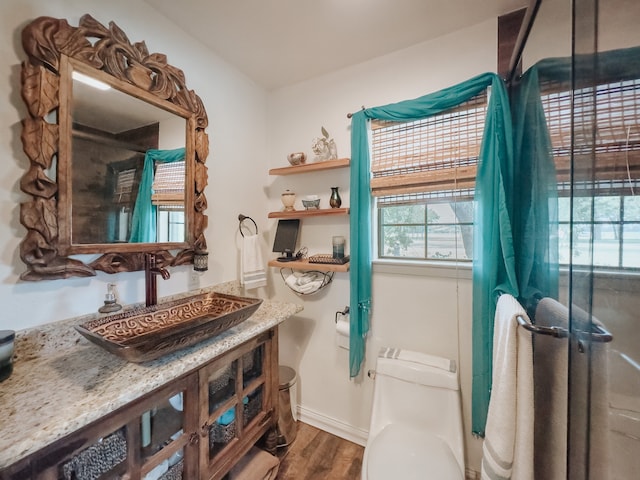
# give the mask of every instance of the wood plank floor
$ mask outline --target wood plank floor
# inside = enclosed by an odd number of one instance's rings
[[[301,422],[297,422],[298,431],[295,441],[287,448],[278,449],[278,456],[281,462],[276,480],[360,480],[361,464],[364,451],[364,447],[338,437]]]

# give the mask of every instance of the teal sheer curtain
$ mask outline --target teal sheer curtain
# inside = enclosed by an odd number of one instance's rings
[[[159,150],[151,149],[146,152],[145,156],[142,176],[132,216],[132,224],[129,242],[145,243],[150,242],[156,242],[156,215],[157,207],[152,204],[152,189],[154,177],[154,167],[156,162],[161,163],[169,163],[184,160],[186,151],[184,147],[172,150]]]
[[[504,83],[495,73],[485,73],[455,86],[415,99],[360,111],[352,116],[352,149],[350,202],[351,214],[351,280],[350,373],[352,377],[358,374],[365,355],[365,340],[369,327],[369,316],[371,305],[371,257],[372,253],[369,134],[368,119],[410,121],[428,117],[457,106],[491,87],[486,123],[478,170],[478,185],[481,195],[476,191],[477,209],[480,218],[476,223],[474,252],[483,252],[474,264],[474,384],[484,381],[479,391],[486,391],[479,409],[487,409],[491,375],[491,366],[494,304],[491,300],[493,292],[499,289],[517,296],[517,289],[510,222],[512,181],[505,182],[502,177],[512,172],[512,139],[509,104]],[[478,232],[492,232],[490,237]],[[476,375],[476,364],[481,375]],[[498,228],[493,228],[494,222],[498,222]]]
[[[349,360],[350,368],[350,377],[356,377],[359,373],[365,354],[365,346],[366,336],[369,330],[369,318],[371,306],[371,257],[372,253],[370,175],[370,167],[368,125],[366,110],[353,115],[352,119],[350,197],[350,338]]]
[[[472,433],[483,437],[491,390],[494,322],[496,301],[499,294],[506,293],[518,297],[518,289],[512,227],[514,191],[513,141],[509,100],[504,83],[497,75],[493,75],[490,96],[476,177],[475,192],[473,268],[472,380]]]
[[[539,67],[532,67],[521,78],[512,91],[512,111],[514,132],[515,176],[518,182],[515,191],[514,203],[517,207],[514,213],[514,240],[516,259],[516,267],[520,294],[519,301],[531,312],[540,298],[548,296],[558,298],[558,278],[559,274],[558,253],[558,203],[556,171],[546,119],[540,94]]]
[[[507,120],[511,122],[513,133],[513,160],[499,154],[489,153],[481,163],[476,182],[476,204],[474,242],[473,296],[473,357],[472,432],[483,437],[490,392],[492,361],[493,318],[495,313],[495,300],[500,293],[510,293],[529,309],[533,308],[539,298],[547,296],[558,298],[558,186],[551,142],[541,98],[540,82],[551,81],[571,89],[572,73],[584,68],[592,68],[595,61],[600,81],[638,78],[640,71],[640,48],[635,47],[581,57],[545,59],[529,69],[511,90],[511,117],[505,107],[502,118],[488,119],[484,139],[489,140],[489,130],[506,133],[502,153],[509,152],[509,125],[490,127],[490,122]],[[482,148],[492,148],[488,142]],[[486,162],[486,158],[492,158],[494,162]],[[488,115],[496,112],[491,108]]]

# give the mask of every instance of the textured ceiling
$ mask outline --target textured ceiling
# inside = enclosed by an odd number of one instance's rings
[[[195,37],[256,82],[270,90],[292,84],[355,64],[470,26],[526,6],[529,0],[230,0],[144,0],[181,28]]]

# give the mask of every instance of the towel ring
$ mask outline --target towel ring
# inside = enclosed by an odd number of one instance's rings
[[[256,222],[250,217],[241,214],[238,215],[239,225],[239,231],[243,238],[245,236],[244,235],[242,231],[243,221],[248,220],[252,222],[254,226],[256,236],[258,233],[258,228]]]

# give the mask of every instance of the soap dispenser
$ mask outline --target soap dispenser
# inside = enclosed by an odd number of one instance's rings
[[[115,284],[109,283],[108,286],[108,290],[105,296],[104,305],[98,309],[100,313],[111,313],[119,310],[123,307],[120,304],[116,303],[116,299],[114,291]]]

